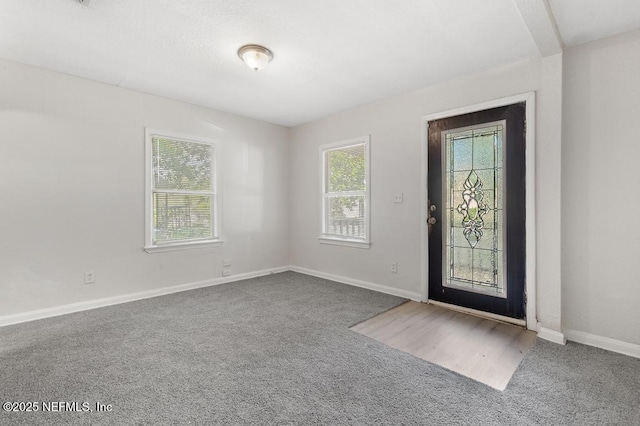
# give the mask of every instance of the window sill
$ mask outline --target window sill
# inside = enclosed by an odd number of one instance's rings
[[[324,236],[318,238],[319,243],[324,244],[343,246],[364,249],[370,249],[371,243],[366,241],[360,240],[349,239],[341,238],[335,238]]]
[[[178,243],[162,245],[150,246],[146,246],[142,249],[148,253],[153,253],[166,252],[187,250],[194,249],[203,249],[221,246],[224,242],[221,240],[208,240],[204,241],[198,241]]]

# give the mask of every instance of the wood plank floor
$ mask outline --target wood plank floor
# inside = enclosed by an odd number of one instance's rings
[[[519,364],[535,342],[536,333],[517,326],[486,319],[433,305],[414,302],[408,302],[351,328],[352,330],[377,340],[387,345],[481,382],[499,390],[504,390]]]

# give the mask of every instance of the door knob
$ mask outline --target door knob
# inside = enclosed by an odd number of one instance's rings
[[[435,225],[437,221],[436,218],[431,215],[431,213],[436,211],[436,207],[433,203],[432,205],[429,199],[428,202],[429,208],[427,214],[428,218],[427,219],[428,229],[428,233],[430,234],[434,225]]]

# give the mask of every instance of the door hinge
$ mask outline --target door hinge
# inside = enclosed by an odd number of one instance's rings
[[[526,306],[528,302],[528,299],[526,291],[524,294],[524,305]]]
[[[527,121],[525,118],[524,123],[524,132],[526,136],[527,128]]]

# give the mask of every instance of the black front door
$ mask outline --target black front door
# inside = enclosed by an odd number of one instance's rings
[[[526,248],[525,215],[525,103],[510,105],[428,122],[428,194],[430,206],[429,247],[429,299],[519,319],[525,318],[525,252]]]

